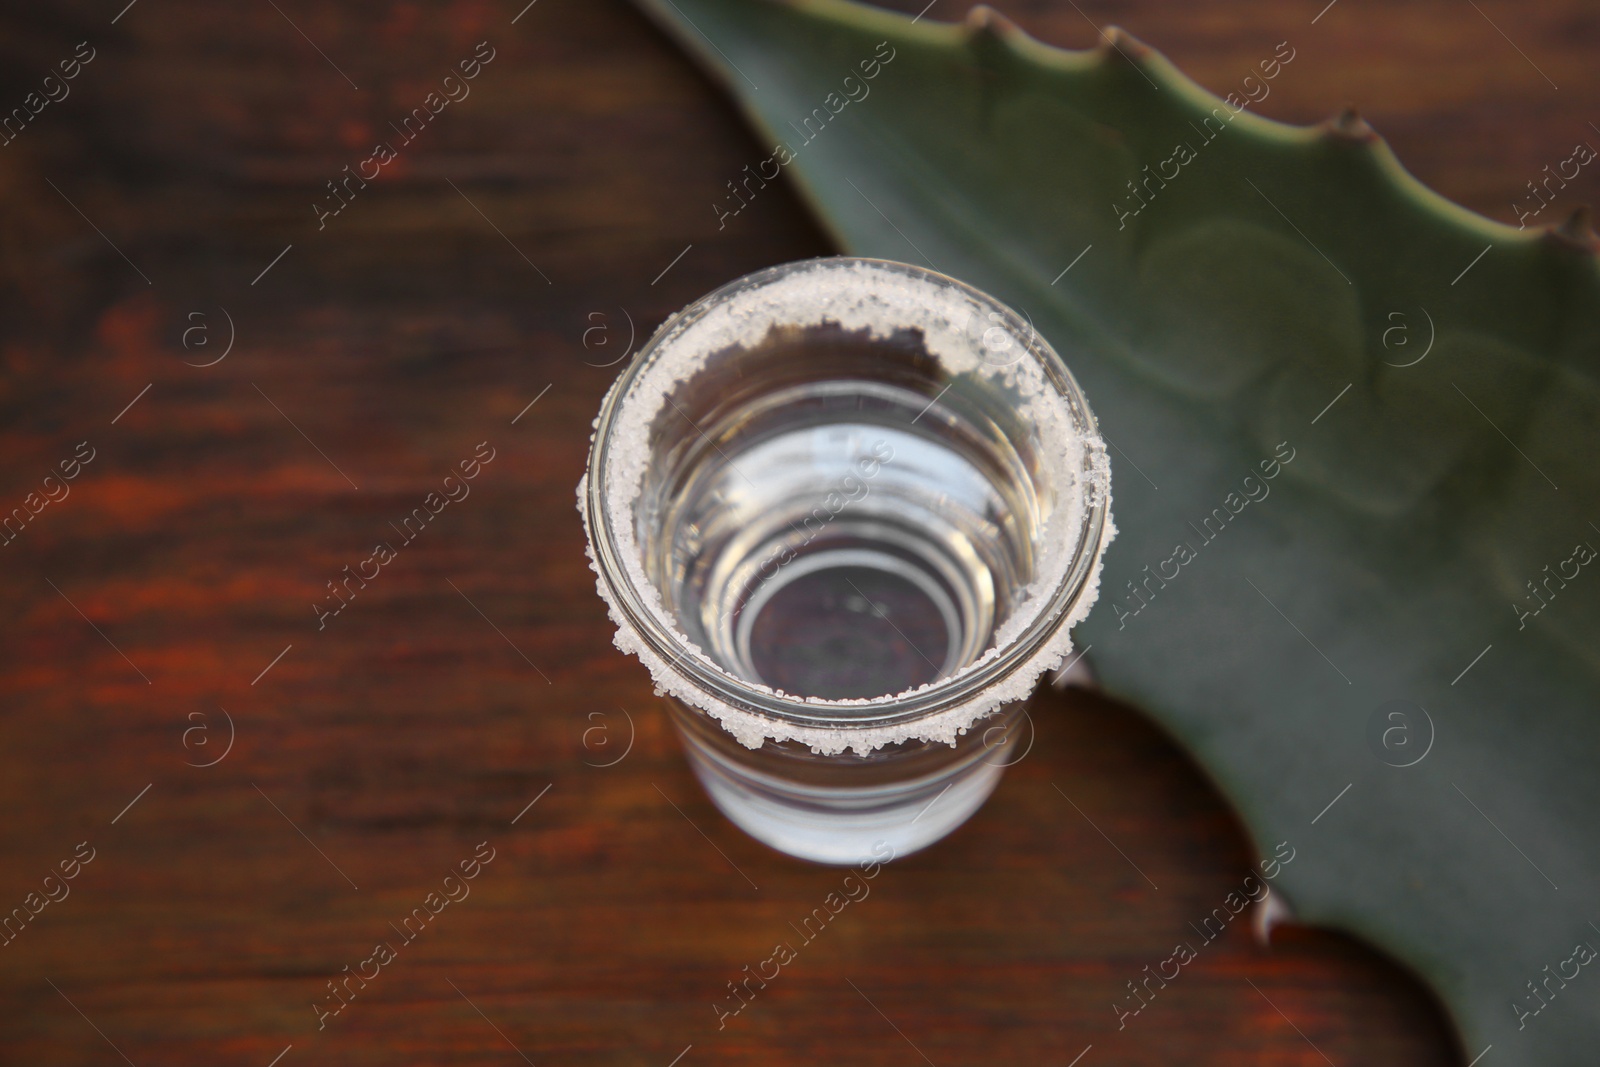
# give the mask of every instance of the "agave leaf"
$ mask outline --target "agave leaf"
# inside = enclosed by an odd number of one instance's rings
[[[840,1],[640,0],[730,88],[776,158],[729,177],[741,191],[710,208],[724,221],[781,166],[848,252],[931,264],[1023,308],[1072,365],[1112,442],[1119,538],[1110,549],[1101,603],[1081,630],[1106,688],[1152,713],[1195,753],[1237,807],[1266,854],[1280,840],[1297,850],[1277,882],[1302,920],[1354,933],[1410,965],[1443,997],[1471,1056],[1492,1043],[1494,1065],[1593,1063],[1600,1030],[1594,990],[1534,999],[1527,984],[1582,965],[1581,942],[1600,946],[1600,736],[1600,568],[1586,559],[1600,542],[1596,441],[1600,434],[1600,272],[1586,225],[1524,233],[1457,208],[1419,185],[1356,116],[1305,129],[1237,113],[1131,37],[1113,32],[1096,51],[1063,52],[1033,41],[982,8],[959,27],[909,19]]]

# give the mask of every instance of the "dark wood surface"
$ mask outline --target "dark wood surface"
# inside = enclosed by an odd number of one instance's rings
[[[642,667],[616,650],[584,556],[574,497],[592,417],[626,343],[702,292],[750,269],[831,250],[782,186],[719,233],[711,204],[756,150],[731,109],[655,30],[620,2],[504,3],[199,3],[102,0],[8,12],[0,29],[0,110],[17,106],[85,39],[96,58],[0,152],[0,377],[6,514],[87,440],[95,458],[1,550],[0,749],[4,754],[1,908],[22,907],[82,841],[95,858],[0,951],[0,1063],[13,1064],[468,1064],[868,1063],[899,1064],[1464,1064],[1440,1010],[1415,982],[1367,949],[1332,935],[1281,928],[1265,948],[1240,920],[1120,1032],[1113,1005],[1240,882],[1257,856],[1205,775],[1137,711],[1088,696],[1040,693],[1031,708],[1037,739],[979,815],[940,846],[893,865],[724,1030],[712,1006],[842,879],[757,846],[712,810],[686,768]],[[1007,9],[1036,36],[1081,48],[1109,21],[1125,26],[1223,92],[1285,38],[1300,56],[1260,111],[1305,122],[1355,102],[1423,181],[1494,217],[1592,130],[1600,19],[1584,4],[1337,3],[1273,4],[1039,3]],[[476,79],[322,230],[312,206],[484,39],[496,50]],[[392,529],[483,441],[495,458],[409,545]],[[495,857],[411,944],[392,929],[483,841]],[[322,630],[312,606],[383,540],[399,552]],[[384,940],[397,956],[322,1030],[314,1006]],[[1539,221],[1595,196],[1590,170]]]

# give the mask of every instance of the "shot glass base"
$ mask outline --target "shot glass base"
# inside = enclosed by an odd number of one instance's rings
[[[755,839],[785,854],[821,864],[852,865],[870,859],[898,858],[926,847],[948,835],[977,811],[998,785],[1005,755],[982,742],[985,730],[1002,729],[1021,709],[1007,709],[956,745],[914,743],[864,758],[850,752],[825,758],[768,743],[759,750],[745,750],[700,713],[669,699],[667,703],[683,738],[689,763],[712,801],[727,818]],[[791,764],[784,774],[769,773],[775,758]]]

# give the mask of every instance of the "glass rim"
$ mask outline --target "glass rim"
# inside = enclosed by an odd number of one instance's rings
[[[783,694],[756,687],[693,649],[686,635],[661,621],[639,594],[622,562],[604,487],[612,443],[610,433],[625,397],[661,352],[703,316],[734,295],[812,266],[865,264],[959,290],[986,309],[997,312],[1028,341],[1023,346],[1071,411],[1083,438],[1098,438],[1098,423],[1073,375],[1053,346],[1011,308],[972,285],[938,271],[888,259],[840,255],[793,261],[757,270],[723,284],[666,319],[613,382],[597,416],[586,472],[584,505],[589,537],[599,578],[612,595],[607,600],[649,649],[695,688],[730,706],[791,725],[834,730],[866,729],[907,724],[982,698],[983,692],[1026,664],[1060,629],[1096,571],[1105,538],[1109,493],[1087,493],[1074,556],[1049,597],[1036,598],[1025,628],[1003,647],[987,647],[979,660],[917,690],[868,699],[832,700]]]

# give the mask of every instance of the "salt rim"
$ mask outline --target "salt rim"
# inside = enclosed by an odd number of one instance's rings
[[[588,503],[589,473],[577,485],[578,506],[588,535],[586,549],[599,592],[616,627],[615,646],[638,657],[651,673],[658,695],[667,694],[707,713],[744,746],[757,750],[766,739],[798,741],[827,756],[850,750],[864,756],[882,746],[917,739],[955,744],[958,736],[1004,704],[1028,698],[1043,673],[1059,668],[1073,648],[1070,631],[1096,603],[1104,549],[1116,535],[1110,509],[1110,469],[1102,437],[1075,429],[1066,406],[1038,363],[1028,357],[1000,366],[984,359],[968,329],[975,316],[993,310],[974,289],[922,269],[885,261],[839,258],[811,261],[741,279],[668,320],[636,358],[642,367],[621,399],[614,395],[629,375],[619,376],[604,404],[615,405],[601,480],[605,510],[615,518],[608,527],[629,586],[656,622],[698,666],[751,693],[799,703],[818,712],[887,703],[953,685],[1002,655],[1038,618],[1070,571],[1086,511],[1099,504],[1103,510],[1101,533],[1089,574],[1051,635],[1028,658],[969,699],[916,718],[874,726],[823,726],[793,722],[726,703],[656,652],[628,620],[599,562]],[[838,700],[795,696],[732,674],[690,641],[679,628],[641,564],[632,516],[647,467],[649,430],[676,386],[701,371],[710,355],[733,346],[755,347],[775,323],[810,326],[826,322],[882,340],[901,327],[919,328],[926,351],[952,376],[970,374],[998,380],[1022,398],[1018,414],[1036,426],[1053,470],[1071,472],[1074,484],[1063,485],[1037,537],[1041,555],[1037,573],[983,655],[946,677],[891,696]],[[591,465],[600,422],[591,436]]]

